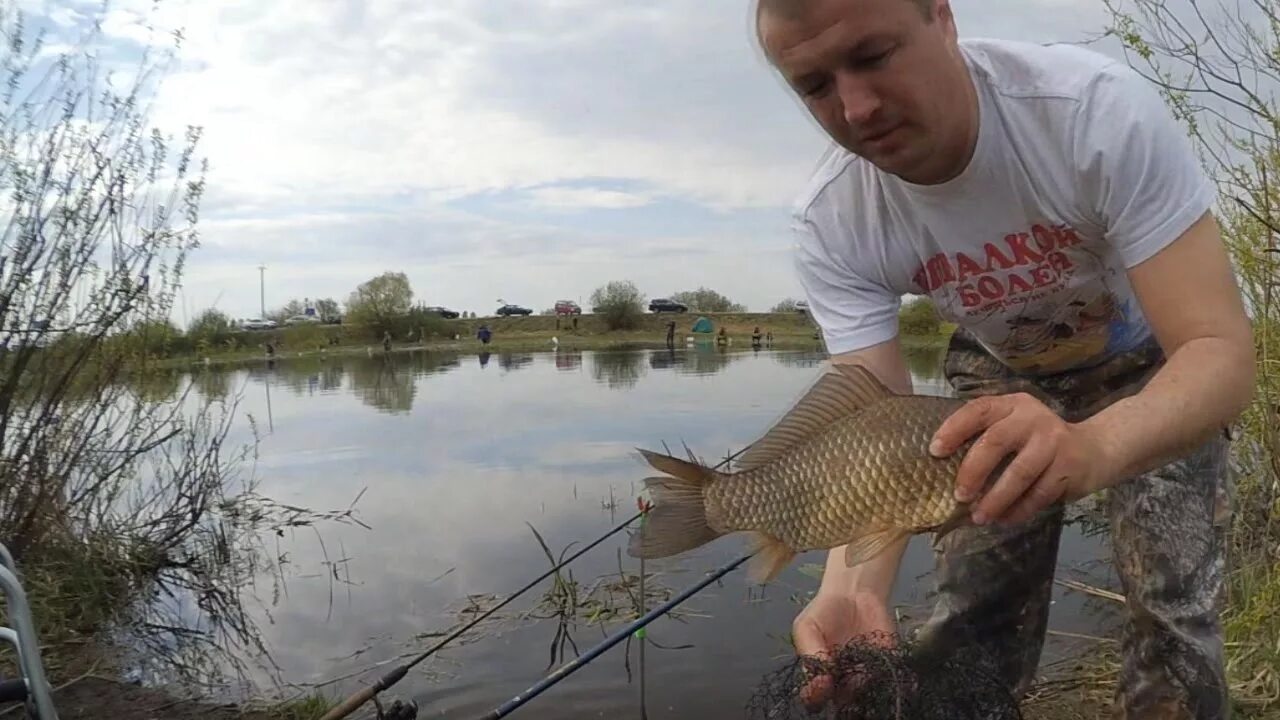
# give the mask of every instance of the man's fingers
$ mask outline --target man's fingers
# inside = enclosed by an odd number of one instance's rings
[[[825,637],[818,625],[810,619],[803,619],[796,623],[793,634],[793,640],[797,654],[801,656],[809,656],[817,666],[825,665],[830,660],[830,649]],[[819,709],[832,697],[833,681],[830,675],[814,673],[800,690],[800,700],[811,713]]]
[[[793,641],[798,655],[816,656],[824,661],[829,654],[829,646],[823,633],[818,625],[812,620],[805,617],[796,623],[793,632]]]
[[[961,502],[969,502],[982,493],[989,477],[1008,455],[1019,452],[1027,440],[1028,429],[1010,418],[999,422],[986,429],[964,456],[956,476],[955,497]]]
[[[1043,474],[1032,487],[1027,490],[1000,519],[1007,524],[1020,524],[1030,520],[1043,509],[1062,498],[1068,482],[1068,476],[1060,468],[1060,464],[1055,462]]]
[[[1056,445],[1051,440],[1039,435],[1033,435],[1011,460],[1001,475],[977,503],[973,512],[973,521],[977,524],[983,524],[1004,515],[1008,508],[1018,502],[1054,460]]]
[[[801,702],[809,712],[815,712],[821,709],[831,698],[833,694],[833,679],[828,673],[810,678],[801,689],[799,695]]]
[[[983,396],[969,401],[945,419],[935,433],[928,451],[936,457],[948,456],[969,439],[1009,414],[1012,408],[1010,403],[1002,397]]]

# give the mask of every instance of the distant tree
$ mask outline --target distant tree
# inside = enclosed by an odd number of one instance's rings
[[[303,302],[295,298],[284,305],[274,310],[268,312],[266,318],[277,322],[283,324],[286,319],[293,316],[303,314],[305,307]]]
[[[317,313],[321,320],[327,322],[341,317],[341,310],[338,302],[330,297],[316,300],[315,305]]]
[[[906,335],[930,335],[938,333],[941,327],[941,319],[932,300],[927,297],[921,297],[903,304],[899,312],[899,323],[900,331]]]
[[[709,288],[700,287],[696,290],[676,292],[671,295],[671,299],[686,305],[693,311],[718,313],[725,312],[746,312],[746,307],[741,304],[735,303],[725,296]]]
[[[374,329],[389,329],[395,320],[407,314],[412,306],[413,293],[407,276],[402,272],[394,272],[388,271],[363,283],[350,296],[347,303],[348,317],[355,324],[367,325]]]
[[[772,308],[771,312],[776,313],[791,313],[796,312],[798,304],[798,300],[788,297],[778,303]]]
[[[644,310],[645,297],[631,281],[612,281],[594,291],[591,296],[592,311],[602,316],[608,328],[614,330],[634,329],[639,326]]]
[[[229,316],[215,308],[209,308],[200,312],[191,323],[188,329],[187,334],[191,341],[198,345],[216,346],[225,343],[235,329],[234,323]]]
[[[158,317],[140,319],[131,324],[127,331],[116,339],[117,347],[127,348],[129,352],[144,356],[165,357],[188,349],[188,344],[182,330],[170,320]]]

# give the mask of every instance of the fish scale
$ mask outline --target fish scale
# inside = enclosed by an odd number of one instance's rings
[[[757,579],[771,579],[799,552],[847,545],[845,561],[855,565],[877,555],[899,538],[933,530],[940,536],[963,523],[964,507],[954,499],[955,475],[968,444],[946,459],[928,455],[929,440],[943,420],[964,403],[958,399],[891,392],[867,370],[857,365],[833,365],[767,433],[738,458],[740,469],[729,474],[666,455],[641,451],[652,466],[666,473],[667,477],[645,479],[656,500],[648,522],[631,543],[632,556],[655,558],[681,553],[732,532],[752,532],[760,549],[751,574]]]

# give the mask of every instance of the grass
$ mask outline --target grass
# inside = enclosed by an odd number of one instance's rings
[[[328,698],[316,691],[300,698],[283,702],[270,706],[264,713],[272,720],[317,720],[330,710],[337,706],[337,702]]]
[[[1274,442],[1273,417],[1255,425],[1259,403],[1255,403],[1251,417],[1245,417],[1245,428],[1236,455],[1241,471],[1237,478],[1235,514],[1230,541],[1231,554],[1229,586],[1229,607],[1223,618],[1228,672],[1238,710],[1242,717],[1280,718],[1280,490],[1274,474],[1274,451],[1253,442],[1260,430],[1267,429],[1271,436],[1265,439]]]
[[[64,676],[83,672],[104,662],[98,651],[95,639],[97,633],[120,618],[136,600],[139,592],[145,588],[146,570],[112,539],[68,544],[55,542],[42,545],[36,552],[20,561],[19,570],[42,645],[42,658],[48,674]],[[16,659],[6,653],[0,663],[0,675],[17,675]]]

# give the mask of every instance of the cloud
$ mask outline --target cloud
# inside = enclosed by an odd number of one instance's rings
[[[532,206],[553,210],[568,210],[588,208],[616,209],[642,207],[648,205],[653,201],[649,198],[638,194],[609,190],[585,188],[581,189],[567,188],[539,188],[529,192],[529,202]]]
[[[499,295],[540,307],[562,296],[584,295],[604,281],[625,273],[657,295],[697,284],[735,290],[734,298],[759,310],[798,290],[788,264],[787,209],[826,143],[819,130],[760,57],[750,27],[750,2],[659,0],[639,4],[586,0],[510,0],[506,2],[376,0],[223,2],[116,0],[102,25],[121,53],[145,41],[168,42],[171,30],[182,29],[181,63],[165,81],[153,117],[168,132],[181,133],[188,123],[204,126],[201,150],[210,161],[201,248],[188,266],[187,298],[193,303],[220,298],[234,316],[257,313],[256,264],[271,263],[268,305],[281,305],[291,297],[344,296],[373,270],[391,265],[411,271],[410,280],[437,303],[481,309]],[[1031,40],[1075,40],[1102,27],[1102,9],[1062,0],[954,2],[962,34]],[[47,1],[40,7],[59,24],[88,22],[93,5],[62,9]]]

